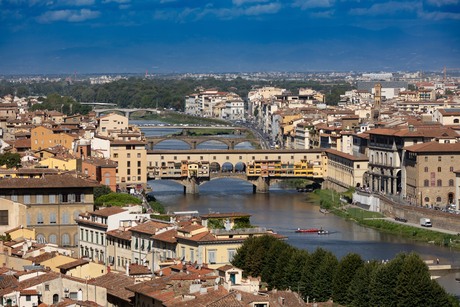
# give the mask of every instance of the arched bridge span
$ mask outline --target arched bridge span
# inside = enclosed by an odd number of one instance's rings
[[[268,191],[271,182],[292,178],[306,178],[318,180],[322,180],[324,173],[324,167],[327,163],[327,156],[320,150],[195,150],[167,151],[150,150],[147,156],[149,179],[167,179],[176,181],[184,185],[186,193],[198,193],[198,186],[203,182],[218,178],[240,178],[252,183],[256,192],[264,193]]]

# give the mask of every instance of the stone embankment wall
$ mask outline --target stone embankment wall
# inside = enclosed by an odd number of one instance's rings
[[[431,219],[433,227],[460,233],[460,214],[454,214],[416,206],[396,203],[383,195],[366,193],[360,191],[353,194],[353,201],[369,206],[369,210],[379,212],[383,214],[387,217],[394,218],[394,217],[405,218],[409,223],[419,224],[421,218],[427,218]]]

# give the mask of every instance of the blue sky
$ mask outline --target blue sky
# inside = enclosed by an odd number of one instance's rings
[[[154,73],[189,72],[314,71],[376,71],[421,70],[442,71],[442,67],[460,68],[460,0],[389,1],[353,0],[143,0],[0,0],[0,74],[93,73],[141,73],[147,70]]]

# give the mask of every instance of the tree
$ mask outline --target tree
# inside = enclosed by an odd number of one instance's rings
[[[352,280],[357,270],[363,266],[363,261],[359,254],[351,253],[347,255],[340,261],[334,276],[333,289],[333,294],[332,296],[334,301],[340,304],[346,305],[350,303],[349,298],[347,295],[347,291]]]
[[[326,301],[330,299],[332,295],[333,276],[338,264],[338,261],[334,254],[328,251],[327,251],[322,259],[321,263],[314,272],[313,278],[312,289],[312,297],[318,301]]]
[[[405,258],[398,276],[395,290],[397,297],[397,306],[428,306],[427,303],[431,298],[433,290],[430,275],[427,266],[419,256],[414,253],[411,253]],[[430,306],[440,306],[436,304]]]
[[[100,196],[112,193],[112,191],[108,186],[104,185],[99,185],[101,186],[98,186],[93,189],[94,199],[95,200],[97,200]]]
[[[406,254],[399,254],[388,263],[380,265],[376,270],[376,273],[372,276],[370,286],[370,306],[396,306],[397,300],[397,296],[395,291],[396,285],[398,278],[399,273],[406,257]]]
[[[132,204],[141,204],[142,202],[141,200],[134,196],[127,194],[121,193],[117,193],[111,192],[113,193],[103,195],[98,198],[95,202],[96,207],[97,206],[110,206],[108,205],[115,206],[124,206]]]
[[[20,166],[21,160],[21,158],[19,154],[17,153],[13,153],[7,152],[3,154],[0,154],[0,166],[2,166],[6,165],[7,168],[14,168]]]
[[[379,262],[374,261],[365,264],[358,269],[354,275],[347,290],[347,301],[349,301],[349,306],[360,307],[365,307],[369,306],[370,298],[370,285],[372,277],[374,276],[379,266]]]

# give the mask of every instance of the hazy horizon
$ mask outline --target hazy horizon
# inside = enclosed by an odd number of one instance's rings
[[[426,71],[441,72],[444,66],[451,68],[460,68],[460,11],[459,0],[385,1],[331,0],[233,0],[211,1],[157,0],[150,1],[130,0],[0,0],[0,75],[65,74],[76,72],[80,74],[129,73],[193,73],[257,72],[372,71]]]

